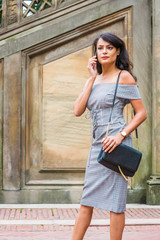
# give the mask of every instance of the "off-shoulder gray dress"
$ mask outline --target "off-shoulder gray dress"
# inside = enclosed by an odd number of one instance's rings
[[[123,213],[126,209],[127,187],[127,183],[121,175],[105,167],[96,161],[102,145],[101,141],[105,136],[113,99],[116,83],[102,83],[100,84],[93,85],[92,90],[90,96],[88,100],[87,107],[90,111],[90,114],[93,121],[93,130],[92,132],[94,140],[91,145],[91,147],[86,167],[85,178],[84,183],[83,192],[80,204],[83,205],[95,207],[111,211],[118,213]],[[137,85],[123,85],[119,84],[118,87],[114,108],[112,115],[112,120],[110,126],[108,135],[115,135],[123,129],[127,125],[123,117],[123,109],[126,104],[130,103],[129,99],[140,99],[141,97]],[[132,147],[132,139],[130,134],[122,142]]]

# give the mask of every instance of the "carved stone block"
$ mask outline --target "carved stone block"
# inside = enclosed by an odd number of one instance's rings
[[[17,9],[18,11],[17,7],[17,3],[15,0],[12,4],[11,2],[11,0],[8,4],[7,11],[7,19],[8,25],[12,24],[16,22],[17,22]]]
[[[17,0],[8,0],[7,2],[8,6],[12,6],[17,5]]]

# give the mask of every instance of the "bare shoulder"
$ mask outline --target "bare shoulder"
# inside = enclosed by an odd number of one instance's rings
[[[119,84],[134,85],[136,85],[136,82],[132,75],[126,70],[122,70],[122,71],[120,75]]]

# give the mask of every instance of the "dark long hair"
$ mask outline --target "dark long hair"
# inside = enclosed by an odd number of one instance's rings
[[[117,49],[119,48],[120,49],[120,53],[117,57],[115,65],[116,65],[116,67],[122,70],[127,70],[134,78],[137,82],[137,79],[133,74],[132,72],[133,66],[132,62],[130,61],[128,51],[127,52],[126,47],[124,41],[117,36],[111,33],[107,32],[102,34],[97,38],[94,40],[92,48],[93,52],[93,54],[94,56],[96,51],[97,53],[97,45],[98,41],[100,38],[107,42],[108,42],[112,45]],[[102,72],[102,67],[98,60],[97,61],[97,70],[100,75]]]

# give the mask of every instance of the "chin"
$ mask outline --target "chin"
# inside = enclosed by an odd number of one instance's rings
[[[109,59],[104,59],[106,60],[101,60],[100,64],[101,63],[102,64],[111,62],[107,60]]]
[[[109,59],[105,59],[107,60],[103,60],[99,63],[102,65],[107,64],[112,64],[116,62],[112,60],[112,61]]]

